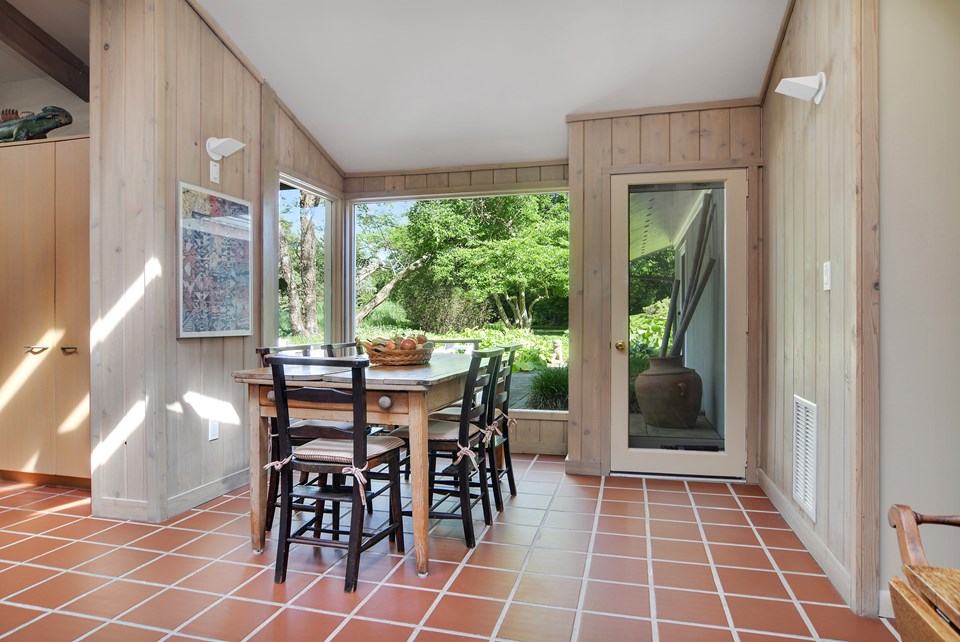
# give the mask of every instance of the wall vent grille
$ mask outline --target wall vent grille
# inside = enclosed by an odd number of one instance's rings
[[[817,467],[817,409],[816,404],[794,395],[794,473],[793,496],[800,504],[811,519],[816,522],[816,489]]]

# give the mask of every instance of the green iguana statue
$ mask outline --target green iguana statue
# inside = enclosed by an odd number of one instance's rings
[[[0,122],[0,142],[22,141],[46,138],[47,132],[57,128],[69,125],[73,122],[71,114],[62,108],[54,106],[46,106],[39,112],[4,122]]]

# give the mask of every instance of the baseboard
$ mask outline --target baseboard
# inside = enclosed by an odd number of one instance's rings
[[[592,461],[570,460],[569,457],[565,460],[565,472],[569,474],[592,475],[602,475],[602,464],[598,461]]]
[[[0,480],[37,485],[47,485],[71,487],[89,490],[91,487],[91,478],[75,477],[38,473],[15,471],[2,470],[0,473]]]
[[[149,511],[150,507],[148,502],[144,500],[135,500],[120,498],[99,497],[93,496],[91,503],[91,511],[93,516],[105,518],[140,521],[145,522],[150,521]]]
[[[225,477],[192,489],[168,499],[166,508],[162,519],[168,519],[223,495],[250,482],[248,469],[243,469]]]
[[[510,440],[511,448],[511,453],[518,454],[532,454],[559,455],[563,456],[567,455],[567,449],[565,444],[559,444],[539,442],[523,442],[515,441],[512,436]]]
[[[800,512],[786,495],[768,478],[763,470],[758,470],[759,484],[771,501],[800,540],[817,562],[840,595],[846,601],[847,605],[851,604],[853,582],[850,573],[810,526]]]

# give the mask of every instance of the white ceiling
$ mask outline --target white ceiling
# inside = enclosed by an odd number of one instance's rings
[[[758,96],[788,0],[404,0],[275,0],[267,5],[261,0],[199,0],[344,170],[353,172],[554,159],[567,157],[565,118],[568,114]]]

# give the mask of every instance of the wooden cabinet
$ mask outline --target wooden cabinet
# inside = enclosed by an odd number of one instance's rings
[[[79,138],[0,146],[0,216],[3,232],[0,236],[0,382],[0,470],[84,478],[90,478],[89,364],[89,140]]]

